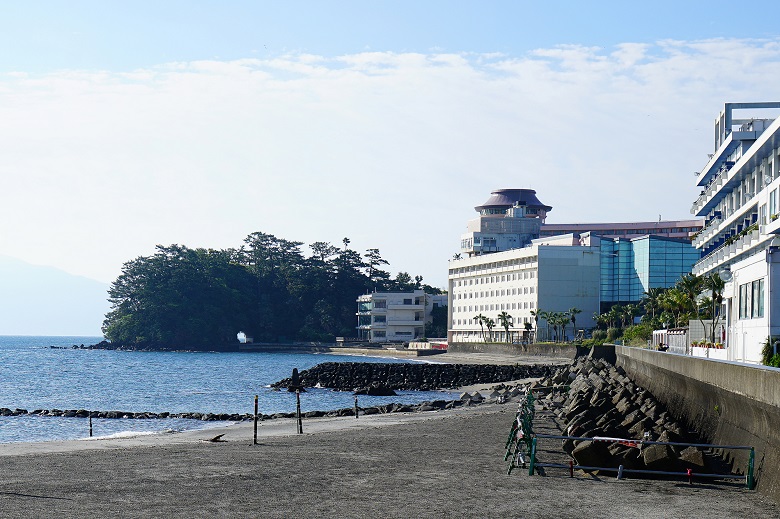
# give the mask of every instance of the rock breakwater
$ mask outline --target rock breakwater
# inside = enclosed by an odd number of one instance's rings
[[[561,369],[552,376],[539,382],[539,386],[570,387],[567,397],[562,393],[551,393],[542,400],[565,423],[564,435],[574,437],[600,437],[638,440],[639,443],[564,439],[563,450],[575,459],[577,464],[582,466],[618,468],[621,464],[625,469],[669,471],[684,472],[689,469],[696,473],[710,472],[719,464],[715,456],[696,447],[656,444],[640,442],[705,443],[688,431],[646,390],[636,385],[621,368],[614,366],[603,360],[581,357],[571,365]]]
[[[555,373],[557,367],[544,365],[493,365],[447,364],[326,362],[299,373],[299,383],[305,387],[321,387],[344,391],[355,391],[364,388],[382,386],[397,390],[415,390],[426,391],[442,389],[450,389],[477,384],[498,383],[521,379],[547,377]],[[285,388],[292,384],[292,380],[288,378],[271,385],[276,388]]]

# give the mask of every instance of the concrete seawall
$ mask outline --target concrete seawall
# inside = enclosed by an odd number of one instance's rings
[[[569,344],[550,344],[546,343],[532,344],[483,343],[468,343],[450,343],[448,347],[448,351],[456,353],[490,353],[512,355],[534,355],[546,357],[566,358],[573,359],[587,351],[577,346]]]
[[[780,503],[780,369],[758,367],[728,362],[703,359],[631,347],[615,346],[616,364],[624,369],[636,383],[647,389],[690,429],[698,433],[710,443],[726,445],[749,445],[755,447],[755,470],[757,490]],[[731,451],[735,469],[747,471],[748,451]]]

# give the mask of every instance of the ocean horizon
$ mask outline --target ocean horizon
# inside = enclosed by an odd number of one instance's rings
[[[301,371],[323,362],[418,362],[411,360],[375,357],[309,353],[138,351],[81,349],[104,339],[99,336],[0,336],[0,408],[34,410],[44,409],[170,413],[213,413],[242,414],[254,412],[254,396],[258,396],[260,414],[295,412],[295,394],[271,389],[272,383],[290,376],[293,367]],[[18,416],[0,416],[0,443],[85,439],[89,437],[89,419],[22,415]],[[185,419],[93,419],[93,437],[110,437],[218,427],[227,423]],[[354,396],[350,393],[312,387],[300,396],[302,411],[329,410],[354,407]],[[366,407],[396,402],[415,403],[445,397],[449,392],[397,391],[398,395],[391,397],[359,396],[360,407]]]

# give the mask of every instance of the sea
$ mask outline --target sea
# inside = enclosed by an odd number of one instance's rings
[[[417,361],[377,357],[303,353],[217,352],[167,352],[96,350],[79,348],[101,342],[101,337],[49,336],[0,336],[0,408],[35,410],[45,409],[140,412],[253,413],[255,394],[258,398],[260,413],[294,412],[296,408],[295,394],[271,389],[270,384],[290,376],[294,367],[301,371],[324,362],[413,362]],[[18,416],[0,416],[0,443],[89,439],[89,420],[84,418],[22,415]],[[118,437],[219,427],[227,423],[185,419],[98,419],[92,418],[92,437]],[[313,388],[301,394],[301,411],[349,408],[355,406],[353,393]],[[396,402],[415,403],[448,397],[448,392],[398,391],[394,397],[359,396],[359,406],[366,407]]]

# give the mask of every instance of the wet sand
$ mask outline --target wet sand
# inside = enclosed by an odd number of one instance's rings
[[[305,420],[303,436],[297,434],[294,420],[277,420],[261,423],[258,445],[252,445],[253,425],[245,423],[215,430],[122,439],[0,445],[0,514],[4,517],[313,517],[321,518],[564,517],[763,517],[780,517],[780,506],[736,484],[694,483],[678,481],[617,480],[613,477],[569,477],[567,472],[548,470],[547,476],[530,476],[520,468],[507,476],[507,463],[503,461],[505,440],[517,405],[495,404],[446,411]],[[556,425],[552,417],[542,413],[537,418],[538,427],[551,431]],[[224,443],[204,441],[223,432]]]

